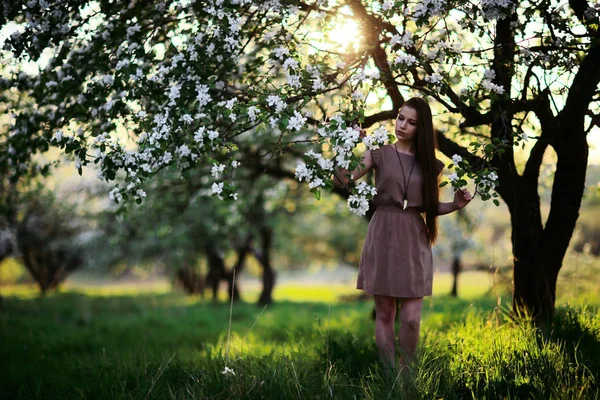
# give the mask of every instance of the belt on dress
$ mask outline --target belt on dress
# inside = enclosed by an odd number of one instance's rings
[[[421,213],[422,212],[418,209],[414,207],[410,207],[405,209],[403,209],[401,205],[395,206],[391,205],[388,205],[384,206],[377,206],[375,212],[380,211],[388,211],[402,213],[406,213],[420,215]]]

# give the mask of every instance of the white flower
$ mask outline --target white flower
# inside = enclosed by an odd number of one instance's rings
[[[498,177],[498,175],[493,171],[488,174],[487,179],[489,179],[491,181],[496,181]]]
[[[141,30],[141,26],[140,25],[136,23],[134,26],[131,26],[127,28],[127,37],[129,37],[138,32]]]
[[[180,95],[181,85],[174,85],[170,88],[169,95],[170,100],[171,98],[171,103],[174,103],[175,100],[180,97]]]
[[[295,87],[300,87],[301,85],[300,80],[300,76],[296,75],[287,75],[287,82],[290,86]]]
[[[212,193],[217,195],[220,196],[223,190],[223,182],[218,182],[220,183],[214,182],[211,188],[212,189]]]
[[[221,373],[226,376],[235,375],[235,374],[234,370],[226,366],[222,372]]]
[[[334,166],[334,164],[332,160],[327,159],[320,157],[318,161],[319,165],[323,170],[328,171],[332,171]]]
[[[216,164],[212,166],[211,171],[211,175],[216,178],[223,172],[226,166],[223,164]]]
[[[291,58],[289,58],[284,62],[283,67],[286,71],[291,68],[291,69],[297,70],[299,65],[298,63],[295,59]]]
[[[303,127],[306,122],[307,118],[306,118],[301,114],[297,112],[299,111],[294,111],[294,116],[293,116],[289,119],[288,128],[288,129],[293,130],[299,130]]]
[[[337,70],[338,69],[344,69],[346,67],[346,63],[343,61],[337,61],[335,66]]]
[[[484,78],[491,81],[496,77],[496,74],[494,70],[489,69],[484,72]]]
[[[347,202],[349,209],[354,213],[361,216],[366,214],[369,208],[369,204],[367,199],[363,196],[352,195],[348,198]]]
[[[377,193],[376,187],[370,185],[365,182],[360,182],[357,186],[357,190],[359,195],[371,196],[371,197],[376,195]]]
[[[208,136],[210,140],[213,140],[219,137],[219,132],[214,130],[212,130],[208,132]]]
[[[201,142],[204,136],[205,128],[206,127],[199,127],[199,129],[195,132],[194,137],[194,141],[197,142]]]
[[[57,130],[52,140],[55,141],[60,142],[62,140],[63,136],[63,132],[61,130]]]
[[[455,173],[453,173],[449,176],[449,180],[452,182],[458,181],[459,179],[458,175]]]
[[[118,70],[120,70],[128,66],[129,66],[130,63],[128,59],[125,59],[121,60],[117,63],[116,68]]]
[[[231,165],[233,168],[237,168],[239,167],[241,163],[239,161],[235,160],[231,163]]]
[[[140,198],[144,198],[146,197],[146,193],[145,191],[141,189],[137,189],[136,194],[136,196]]]
[[[425,77],[425,80],[435,85],[439,84],[442,81],[443,77],[438,73],[433,73],[432,75]]]
[[[279,47],[279,48],[274,49],[275,57],[279,59],[280,59],[284,56],[282,55],[289,55],[289,49],[283,47]]]
[[[324,186],[324,183],[321,178],[317,177],[310,182],[309,183],[309,188],[316,188]]]
[[[357,88],[352,94],[352,98],[357,101],[366,99],[365,98],[365,97],[361,90]]]
[[[177,149],[177,153],[181,156],[179,157],[184,157],[189,156],[191,152],[188,146],[184,144]]]
[[[116,203],[118,203],[122,201],[123,197],[118,188],[115,188],[109,192],[109,198]]]
[[[463,160],[461,156],[456,154],[455,153],[452,157],[452,161],[456,167],[459,163]]]
[[[312,176],[312,171],[308,169],[306,164],[304,162],[300,162],[297,166],[295,174],[296,179],[300,180],[298,181],[302,181],[304,180],[309,181]]]
[[[258,108],[254,106],[250,106],[247,110],[248,117],[250,118],[251,122],[255,122],[257,118],[257,114],[260,115],[259,109]]]
[[[398,55],[395,60],[395,64],[404,64],[408,66],[410,66],[416,63],[416,58],[412,55]]]
[[[181,116],[180,121],[184,122],[185,123],[191,123],[193,122],[193,118],[188,114],[183,114],[185,115]]]
[[[237,100],[237,98],[232,98],[232,99],[226,102],[224,107],[230,110],[232,109],[234,105]]]
[[[271,106],[275,106],[275,110],[278,114],[279,113],[288,106],[287,105],[279,96],[275,95],[269,95],[266,100],[268,105]]]
[[[486,89],[492,91],[493,91],[499,94],[503,94],[505,92],[504,87],[501,86],[493,83],[491,80],[485,79],[482,82],[482,86]]]
[[[238,193],[233,193],[229,196],[232,198],[237,201],[238,199]]]

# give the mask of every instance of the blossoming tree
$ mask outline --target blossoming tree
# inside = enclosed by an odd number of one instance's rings
[[[556,279],[576,222],[583,191],[588,149],[585,135],[597,122],[600,53],[597,10],[585,0],[530,2],[508,0],[448,1],[324,1],[235,0],[147,2],[65,0],[57,2],[31,0],[4,2],[4,25],[12,23],[16,30],[5,44],[15,57],[5,62],[2,89],[23,95],[4,104],[12,113],[8,134],[0,144],[0,169],[14,179],[46,170],[33,155],[56,146],[69,156],[77,169],[94,162],[100,178],[116,182],[109,196],[118,202],[132,198],[140,202],[147,195],[140,185],[166,166],[175,165],[184,173],[199,164],[213,165],[215,179],[208,184],[218,198],[237,198],[234,180],[227,178],[240,162],[279,177],[295,176],[306,182],[317,197],[324,188],[334,190],[330,176],[335,167],[353,167],[359,162],[354,150],[361,139],[352,125],[375,129],[362,141],[368,149],[383,144],[389,136],[385,127],[409,94],[426,95],[435,109],[440,150],[453,160],[450,181],[455,188],[472,181],[483,200],[500,195],[511,213],[514,260],[514,307],[529,310],[541,325],[553,316]],[[552,147],[557,155],[551,210],[545,225],[541,219],[537,179],[546,148]],[[347,193],[349,207],[365,215],[375,189],[363,182]],[[356,24],[360,37],[351,47],[331,44],[330,33],[350,20]],[[517,169],[514,149],[528,140],[533,144],[523,172]],[[22,68],[26,60],[43,60],[38,73],[28,73]],[[314,144],[309,152],[297,150],[305,143]],[[294,156],[304,157],[293,173]]]

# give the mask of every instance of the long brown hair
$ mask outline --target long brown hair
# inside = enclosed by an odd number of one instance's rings
[[[417,124],[416,137],[414,141],[416,159],[422,171],[423,177],[422,198],[426,216],[426,222],[430,243],[434,243],[437,236],[437,219],[439,196],[438,168],[435,153],[437,146],[433,128],[432,113],[430,108],[426,101],[421,98],[413,97],[405,102],[402,107],[406,106],[414,109],[417,113]]]

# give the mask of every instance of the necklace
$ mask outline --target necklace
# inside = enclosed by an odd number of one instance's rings
[[[407,197],[408,185],[410,182],[415,163],[416,157],[413,156],[413,160],[411,168],[408,179],[407,183],[406,178],[404,171],[402,162],[396,145],[394,144],[395,151],[397,155],[401,167],[403,178],[404,187],[403,194],[403,210],[405,210],[408,204]]]

